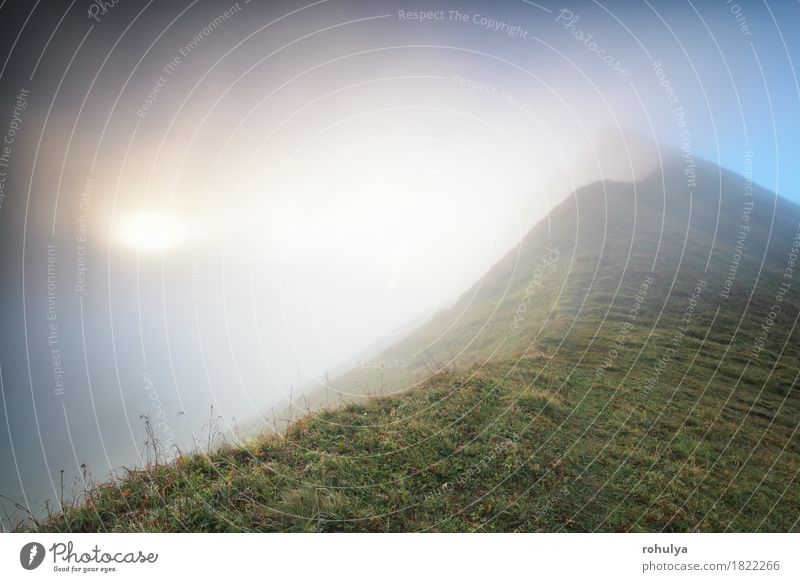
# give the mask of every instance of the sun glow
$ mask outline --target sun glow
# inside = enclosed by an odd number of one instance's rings
[[[182,222],[166,214],[148,212],[135,214],[129,217],[122,222],[119,234],[122,241],[125,245],[143,252],[162,252],[174,249],[186,237],[186,230]]]

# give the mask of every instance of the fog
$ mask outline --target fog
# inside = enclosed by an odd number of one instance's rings
[[[272,430],[274,412],[355,360],[369,346],[403,336],[453,301],[578,186],[600,179],[635,180],[655,171],[662,151],[681,148],[741,172],[750,148],[756,180],[789,196],[776,151],[797,151],[781,140],[797,128],[771,126],[763,113],[796,107],[795,85],[770,95],[761,80],[782,74],[790,54],[774,37],[746,38],[724,6],[636,8],[578,3],[566,15],[560,6],[463,2],[456,7],[466,20],[441,7],[411,1],[401,9],[442,11],[442,18],[405,17],[394,2],[269,3],[269,7],[242,1],[152,6],[143,2],[122,2],[100,15],[85,8],[33,11],[23,2],[0,8],[5,35],[1,132],[14,131],[0,210],[3,303],[0,360],[3,414],[0,419],[0,493],[37,513],[84,486],[84,476],[104,480],[115,468],[146,463],[146,416],[163,453],[207,447],[210,435],[236,435],[238,426]],[[754,10],[749,23],[756,32],[773,26],[770,14]],[[591,33],[612,64],[575,33]],[[678,17],[691,23],[677,35],[666,23]],[[700,13],[721,26],[712,35]],[[7,515],[18,513],[6,498]]]

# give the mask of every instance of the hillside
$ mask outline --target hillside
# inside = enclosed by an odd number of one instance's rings
[[[332,388],[351,394],[400,394],[367,398],[336,410],[320,410],[291,425],[285,437],[263,436],[245,447],[228,446],[209,456],[197,454],[137,471],[87,492],[76,507],[39,525],[42,530],[177,531],[234,530],[287,531],[789,531],[799,529],[800,413],[800,345],[794,332],[800,311],[800,284],[793,281],[800,231],[799,207],[707,162],[671,157],[661,171],[636,184],[600,182],[582,188],[558,207],[449,309],[377,357],[376,362],[402,361],[406,365],[354,371],[335,380]]]
[[[364,385],[372,392],[393,392],[438,369],[484,362],[488,357],[513,358],[527,350],[548,348],[580,365],[609,350],[626,321],[638,290],[649,276],[653,279],[630,333],[623,359],[614,363],[621,369],[645,364],[651,350],[671,339],[674,323],[681,320],[693,289],[700,280],[707,283],[686,335],[690,337],[709,335],[707,342],[723,351],[708,354],[711,360],[722,356],[729,342],[728,358],[744,357],[783,282],[783,274],[800,226],[800,207],[761,188],[738,175],[703,161],[693,162],[690,193],[686,162],[675,156],[667,161],[663,170],[636,184],[604,182],[583,187],[557,207],[450,309],[437,315],[433,321],[375,358],[379,362],[405,361],[408,365],[365,373],[361,369],[337,379],[335,386],[345,392],[359,393]],[[783,335],[771,333],[758,360],[760,366],[773,364],[800,305],[797,288],[784,295],[786,304],[777,322]],[[786,356],[797,350],[791,341]],[[648,337],[646,346],[635,343]]]

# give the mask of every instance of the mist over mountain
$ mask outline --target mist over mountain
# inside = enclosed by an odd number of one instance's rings
[[[763,189],[747,177],[703,161],[671,152],[660,167],[635,183],[604,181],[582,187],[557,207],[449,309],[436,315],[431,323],[374,358],[380,360],[404,359],[409,366],[365,374],[345,375],[336,385],[346,391],[347,382],[369,382],[373,389],[381,385],[378,376],[383,375],[384,388],[397,389],[410,378],[439,367],[525,353],[526,349],[547,349],[573,354],[607,349],[617,326],[626,320],[633,297],[645,277],[652,277],[645,304],[636,318],[635,328],[649,336],[648,345],[667,340],[677,317],[683,314],[695,283],[705,281],[702,299],[685,333],[703,333],[712,320],[722,339],[729,332],[730,356],[745,358],[765,315],[784,286],[792,284],[790,257],[800,224],[800,210],[796,204]],[[791,327],[798,304],[796,294],[781,291],[779,323],[768,337],[759,360],[776,356]],[[791,343],[786,348],[792,354],[796,346]],[[637,350],[627,345],[631,358]]]
[[[585,186],[570,196],[452,305],[390,347],[374,346],[353,368],[290,407],[296,421],[276,426],[283,436],[260,435],[250,442],[223,447],[210,456],[193,454],[157,471],[143,470],[87,494],[88,506],[74,508],[44,525],[46,529],[144,528],[149,530],[386,531],[791,531],[798,524],[798,490],[792,486],[800,471],[798,379],[800,346],[794,337],[800,304],[794,279],[800,245],[800,207],[754,184],[751,178],[672,151],[658,170],[633,183],[604,181]],[[188,489],[220,500],[209,508],[184,504]],[[232,477],[243,496],[221,494]],[[165,506],[150,498],[153,490],[166,491]]]
[[[796,42],[781,27],[796,20],[797,6],[576,0],[569,8],[548,2],[464,0],[448,8],[420,0],[330,1],[42,2],[0,1],[0,424],[0,531],[28,517],[23,529],[184,531],[233,530],[392,531],[797,530],[797,284],[800,177],[791,161],[800,155]]]

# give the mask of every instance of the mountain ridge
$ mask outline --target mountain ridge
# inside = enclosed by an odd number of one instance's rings
[[[427,327],[448,327],[441,322],[458,311],[468,309],[473,303],[518,289],[521,275],[524,280],[525,268],[541,260],[546,244],[561,243],[561,254],[574,248],[574,242],[559,240],[551,241],[547,233],[555,222],[577,224],[576,233],[588,222],[580,216],[581,207],[597,203],[599,198],[603,199],[602,212],[631,212],[631,208],[620,208],[625,202],[636,201],[641,215],[637,230],[632,227],[633,214],[628,217],[625,233],[631,246],[616,244],[605,249],[604,253],[621,252],[626,256],[640,245],[649,245],[652,249],[652,264],[632,253],[633,263],[624,266],[631,272],[665,270],[656,264],[660,254],[685,250],[674,246],[676,242],[689,241],[689,235],[697,232],[690,229],[688,199],[676,204],[675,183],[683,173],[686,161],[675,153],[665,167],[667,172],[655,171],[638,183],[598,181],[581,187],[555,208],[526,235],[517,246],[494,264],[481,279],[471,286],[451,308],[434,315]],[[730,196],[726,201],[719,195],[720,206],[694,207],[693,221],[703,224],[714,224],[714,231],[705,233],[707,252],[704,262],[694,256],[695,261],[709,267],[713,261],[719,263],[721,258],[732,246],[721,237],[730,234],[730,224],[724,224],[734,211],[741,213],[741,208],[732,208]],[[783,219],[792,214],[800,220],[800,206],[752,183],[753,198],[761,205],[775,201],[777,217]],[[737,181],[745,188],[745,177],[701,160],[693,165],[695,174],[708,181],[710,175],[719,174],[719,191]],[[762,229],[772,225],[772,213],[760,211],[753,213],[748,223]],[[692,199],[712,201],[716,193],[706,188],[694,188]],[[398,350],[389,348],[376,357],[379,361],[398,358]],[[425,344],[419,338],[419,330],[397,344]],[[358,374],[352,373],[333,383],[339,388]],[[675,215],[681,216],[684,227],[675,233]],[[674,274],[680,254],[666,266]],[[658,237],[653,231],[643,234],[644,225],[658,230]],[[664,213],[653,215],[659,204],[663,204]],[[798,225],[792,219],[783,221],[783,226]],[[603,264],[601,255],[596,257],[598,271]],[[669,195],[656,186],[663,181]],[[756,246],[762,248],[765,242],[762,237]],[[697,254],[697,248],[688,247],[688,252]],[[607,237],[602,236],[600,243],[605,246]],[[596,271],[591,280],[595,281]]]

